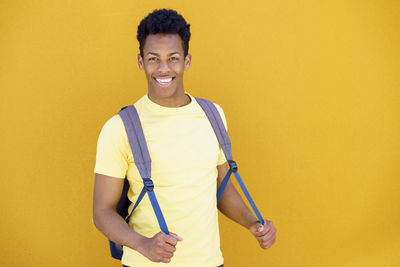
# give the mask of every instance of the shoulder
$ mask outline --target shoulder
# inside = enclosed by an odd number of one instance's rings
[[[217,109],[220,114],[224,114],[222,107],[218,104],[208,99],[195,97],[196,101],[198,100],[198,102],[200,101],[204,101],[211,102]]]
[[[219,104],[213,102],[214,105],[217,109],[221,116],[225,116],[224,113],[223,109],[222,108]]]
[[[105,138],[110,139],[125,137],[126,135],[125,128],[121,117],[117,114],[107,120],[103,126],[101,131],[100,136]]]
[[[212,103],[216,108],[217,109],[220,116],[223,122],[226,129],[227,129],[227,122],[223,108],[218,104],[210,100],[204,99],[205,100],[206,100]]]
[[[226,129],[226,130],[228,129],[227,125],[227,121],[225,115],[225,114],[222,108],[219,104],[213,103],[217,109],[220,115]]]
[[[115,130],[120,129],[123,127],[124,127],[123,122],[121,118],[118,114],[116,114],[114,115],[106,121],[103,127],[103,129],[111,130]]]

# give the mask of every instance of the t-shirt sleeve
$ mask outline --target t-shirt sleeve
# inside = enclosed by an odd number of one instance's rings
[[[125,178],[126,173],[128,168],[128,155],[129,143],[123,123],[123,122],[119,115],[115,115],[106,122],[103,127],[99,135],[97,144],[96,161],[95,165],[94,172],[101,174],[118,178]]]
[[[217,104],[214,103],[222,119],[224,125],[227,131],[228,131],[227,123],[223,109]],[[221,147],[219,153],[217,165],[220,165],[226,162],[227,161],[223,151]]]

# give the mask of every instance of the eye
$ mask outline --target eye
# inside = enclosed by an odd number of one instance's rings
[[[147,60],[150,61],[156,61],[156,57],[151,57]]]
[[[171,61],[178,61],[180,59],[176,57],[171,57],[171,59],[170,57]]]

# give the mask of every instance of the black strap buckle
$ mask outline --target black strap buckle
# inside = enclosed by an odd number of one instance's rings
[[[230,168],[233,172],[237,172],[238,167],[235,161],[231,160],[228,160],[228,163]]]
[[[154,184],[152,180],[150,179],[152,178],[143,178],[144,188],[148,191],[153,191],[154,187]]]

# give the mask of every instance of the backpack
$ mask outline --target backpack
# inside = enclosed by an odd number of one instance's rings
[[[132,202],[128,198],[127,194],[129,189],[129,182],[125,176],[123,190],[116,209],[118,214],[128,223],[133,212],[144,196],[147,193],[159,224],[161,231],[169,235],[168,228],[153,190],[154,186],[151,176],[151,161],[149,153],[140,120],[136,109],[133,104],[122,108],[118,113],[123,121],[133,155],[135,164],[143,180],[144,186],[128,216],[128,209]],[[231,147],[231,142],[219,113],[215,106],[211,101],[194,97],[205,113],[211,124],[220,145],[224,153],[229,165],[229,169],[222,182],[217,190],[217,206],[219,202],[232,173],[233,173],[248,201],[261,224],[264,224],[264,220],[261,215],[245,186],[237,170],[238,168],[236,162],[232,160]],[[110,249],[112,257],[116,259],[121,260],[123,252],[122,246],[110,240],[109,241]]]

